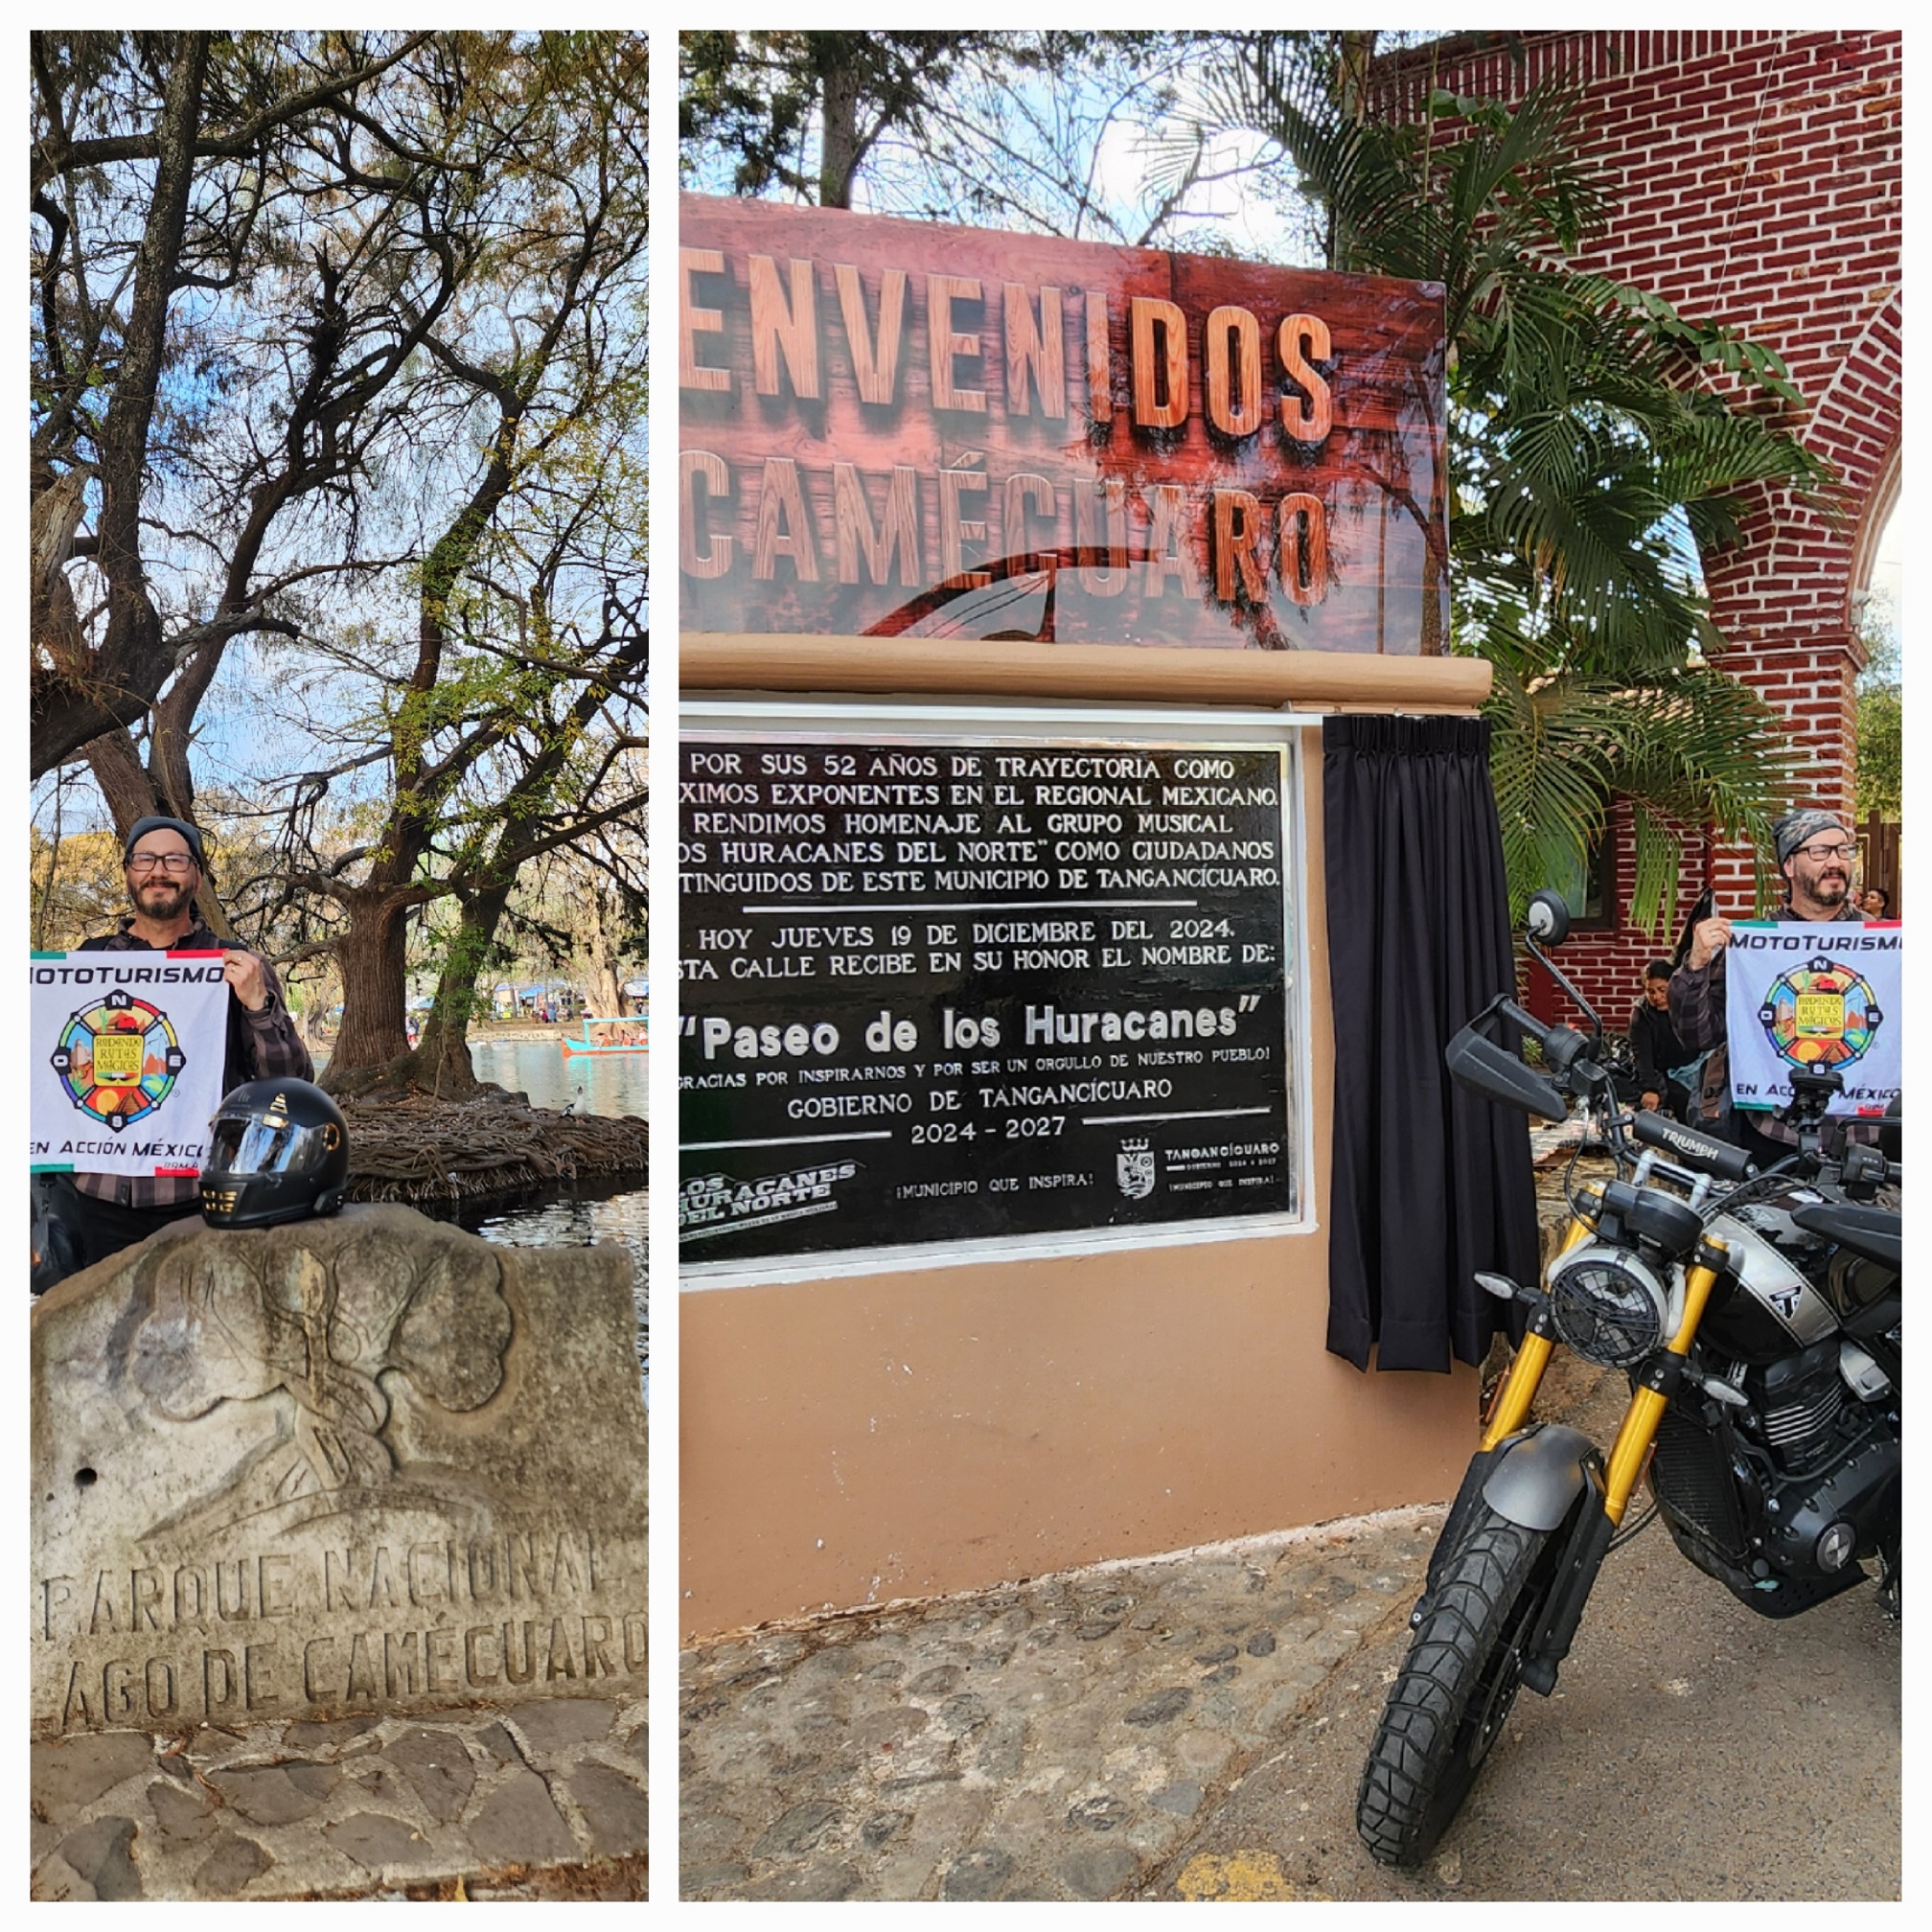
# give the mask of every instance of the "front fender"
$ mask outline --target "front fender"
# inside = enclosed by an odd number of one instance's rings
[[[1558,1424],[1542,1424],[1499,1446],[1483,1486],[1483,1499],[1489,1507],[1512,1523],[1536,1530],[1553,1530],[1561,1525],[1585,1484],[1585,1465],[1596,1453],[1594,1443],[1579,1431]]]

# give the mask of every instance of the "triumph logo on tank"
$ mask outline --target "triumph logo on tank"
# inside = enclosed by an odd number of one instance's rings
[[[1141,1200],[1152,1194],[1156,1182],[1155,1157],[1147,1140],[1130,1140],[1122,1143],[1116,1158],[1116,1174],[1121,1192],[1128,1200]]]
[[[1772,1110],[1790,1099],[1792,1072],[1837,1072],[1845,1087],[1829,1107],[1834,1115],[1877,1114],[1898,1093],[1902,1079],[1898,1014],[1902,1007],[1902,946],[1900,927],[1834,924],[1735,922],[1727,958],[1727,1020],[1734,1104],[1749,1111]]]

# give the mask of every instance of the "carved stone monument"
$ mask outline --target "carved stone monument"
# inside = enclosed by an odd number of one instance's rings
[[[37,1736],[393,1714],[551,1697],[643,1695],[646,1661],[646,1417],[635,1373],[632,1261],[618,1249],[502,1248],[399,1207],[375,1207],[268,1230],[216,1231],[193,1219],[60,1285],[33,1311],[33,1727]]]

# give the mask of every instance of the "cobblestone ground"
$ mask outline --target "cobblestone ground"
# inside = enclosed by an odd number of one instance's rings
[[[301,1898],[641,1898],[646,1896],[646,1704],[643,1700],[564,1699],[423,1717],[281,1723],[238,1731],[197,1730],[190,1739],[114,1731],[34,1744],[31,1760],[33,1897],[37,1899],[262,1899]]]
[[[1181,1846],[1245,1763],[1292,1732],[1301,1709],[1371,1632],[1401,1623],[1418,1588],[1441,1512],[1434,1507],[1138,1563],[1101,1566],[1008,1588],[758,1633],[685,1651],[681,1663],[680,1895],[687,1898],[1095,1899],[1128,1896]]]

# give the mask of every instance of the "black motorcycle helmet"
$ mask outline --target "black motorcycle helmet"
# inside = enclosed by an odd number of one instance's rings
[[[200,1212],[210,1226],[225,1229],[264,1227],[335,1212],[343,1203],[348,1170],[347,1128],[341,1112],[324,1092],[306,1080],[270,1078],[246,1083],[227,1094],[210,1122],[210,1146],[200,1176]]]

